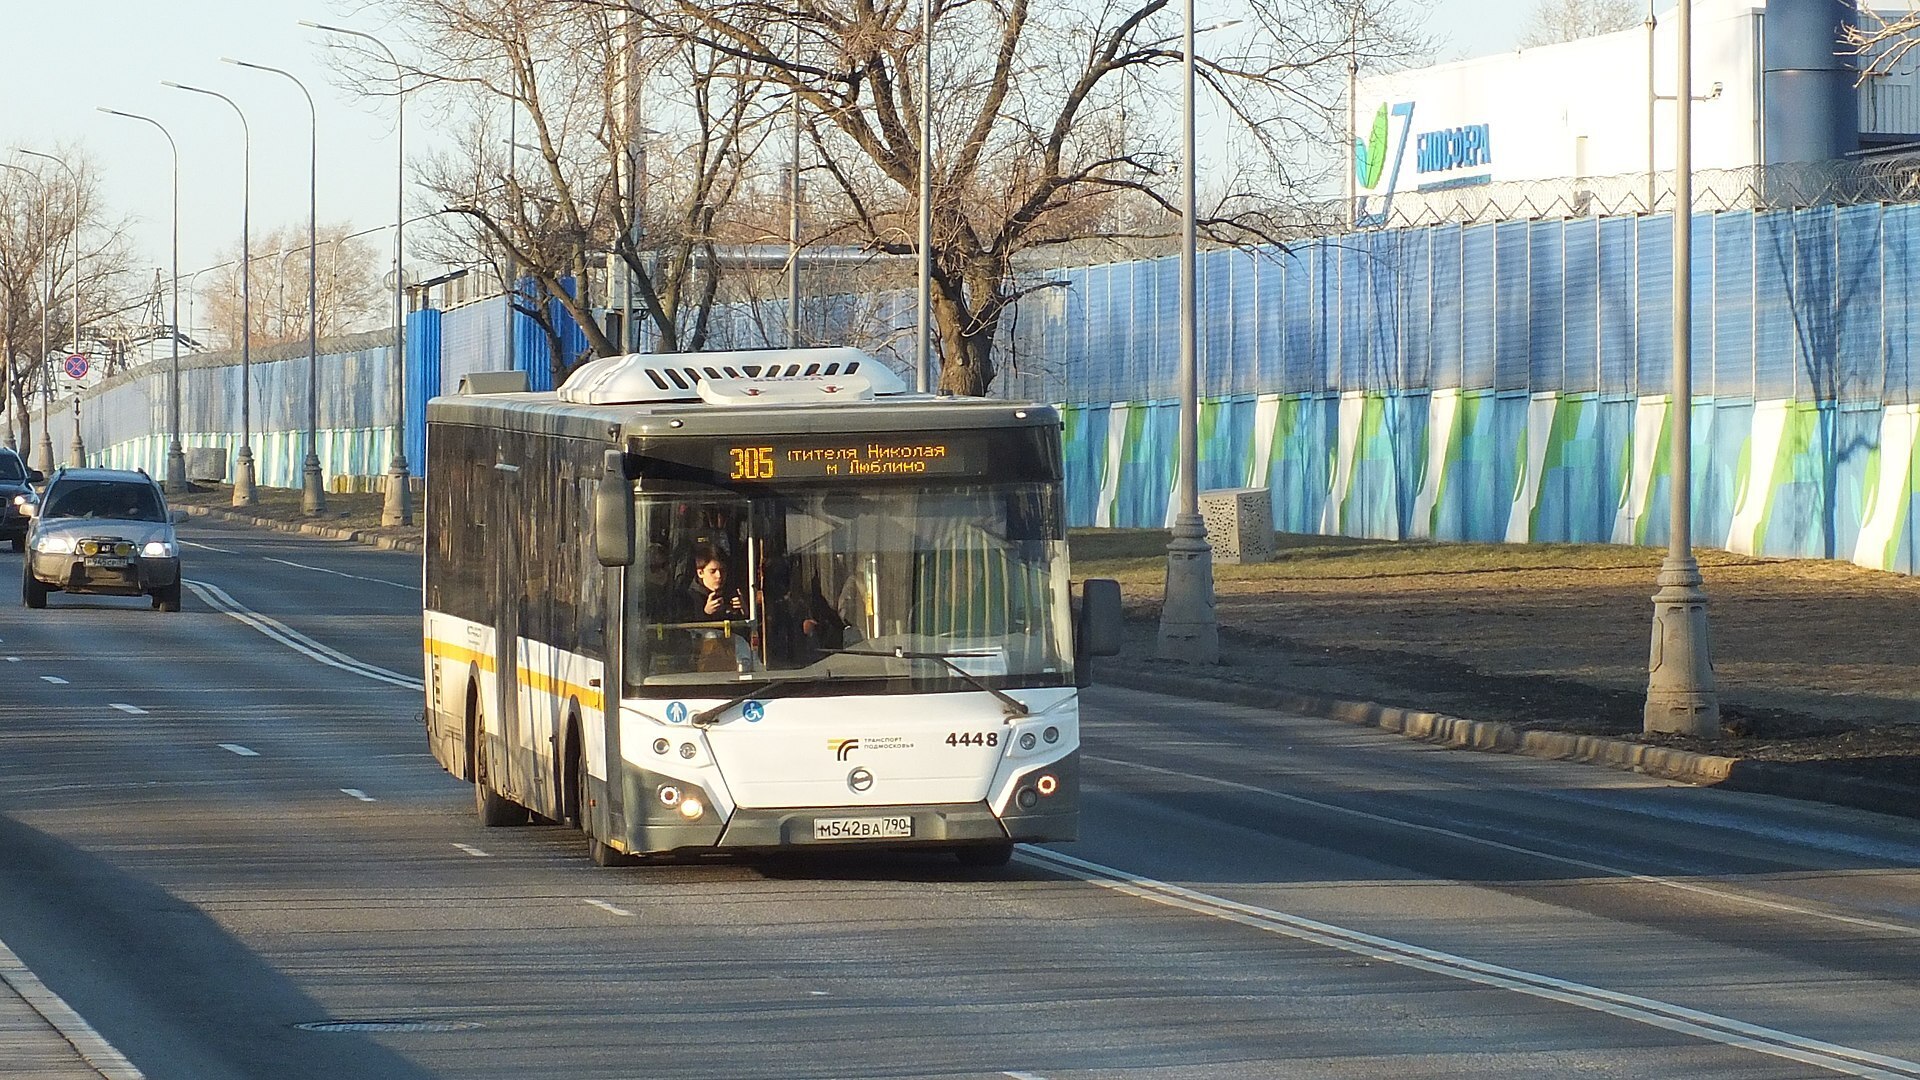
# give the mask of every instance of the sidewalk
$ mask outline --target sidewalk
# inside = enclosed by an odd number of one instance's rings
[[[0,1078],[20,1080],[142,1080],[143,1074],[103,1039],[61,999],[48,990],[4,943],[0,943]]]

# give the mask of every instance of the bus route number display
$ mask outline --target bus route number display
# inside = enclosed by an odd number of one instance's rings
[[[969,455],[948,439],[881,440],[868,437],[857,437],[834,443],[802,443],[763,442],[724,445],[718,466],[721,472],[734,482],[765,482],[798,479],[875,479],[962,474],[970,471]]]

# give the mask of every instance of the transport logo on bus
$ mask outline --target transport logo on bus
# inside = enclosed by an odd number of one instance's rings
[[[856,737],[848,739],[833,739],[828,741],[828,747],[835,754],[837,761],[848,761],[851,752],[859,748],[860,742]]]

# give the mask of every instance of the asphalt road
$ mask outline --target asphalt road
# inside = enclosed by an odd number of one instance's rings
[[[486,831],[473,819],[470,791],[432,763],[420,734],[417,556],[198,523],[187,526],[187,610],[163,615],[141,600],[53,596],[46,611],[0,606],[0,940],[149,1078],[678,1077],[1693,1077],[1920,1076],[1920,823],[1793,801],[1691,788],[1586,766],[1445,750],[1338,723],[1106,688],[1087,694],[1084,838],[985,872],[918,855],[596,869],[577,834],[555,826]]]

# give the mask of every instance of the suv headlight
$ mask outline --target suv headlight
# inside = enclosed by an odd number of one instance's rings
[[[55,536],[36,539],[34,546],[36,551],[45,554],[67,555],[75,552],[76,548],[74,538],[65,536]]]
[[[141,550],[141,556],[148,558],[170,558],[176,556],[176,549],[173,542],[164,540],[153,540],[146,543]]]

